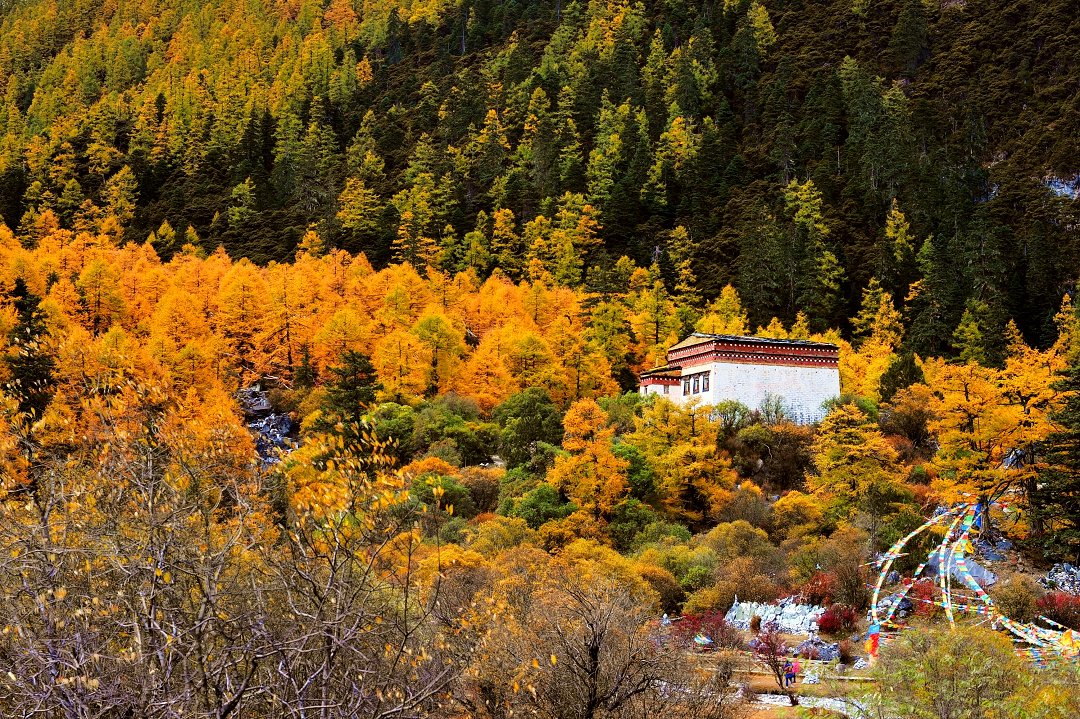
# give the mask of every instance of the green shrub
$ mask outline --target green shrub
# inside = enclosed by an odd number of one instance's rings
[[[1026,576],[1016,575],[994,587],[991,593],[991,598],[1000,611],[1007,617],[1015,621],[1026,623],[1034,621],[1038,613],[1038,600],[1043,593],[1036,583]]]
[[[537,529],[549,521],[563,519],[574,513],[578,509],[575,504],[562,501],[557,490],[550,484],[543,482],[522,497],[510,503],[506,515],[524,518],[531,528]]]

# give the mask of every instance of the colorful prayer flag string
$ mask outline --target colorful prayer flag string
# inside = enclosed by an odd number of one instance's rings
[[[914,600],[943,608],[950,625],[955,623],[955,613],[970,613],[985,617],[983,623],[990,622],[991,626],[1004,628],[1019,641],[1027,644],[1026,655],[1038,664],[1045,664],[1048,651],[1059,657],[1073,659],[1080,657],[1080,639],[1068,628],[1044,617],[1039,618],[1060,630],[1015,621],[1003,615],[972,573],[965,557],[975,551],[970,538],[972,529],[981,530],[980,506],[977,502],[959,505],[941,512],[901,539],[873,563],[879,568],[879,576],[874,588],[871,607],[871,620],[874,627],[890,626],[902,629],[903,625],[892,622],[893,616],[927,566],[936,560],[938,570],[937,585],[941,593],[941,600],[918,598]],[[941,541],[915,571],[910,579],[903,581],[898,591],[883,601],[881,594],[895,560],[905,555],[904,547],[918,535],[952,519]],[[954,571],[964,588],[973,593],[974,597],[958,594],[961,590],[952,586]],[[878,631],[868,638],[876,651]]]

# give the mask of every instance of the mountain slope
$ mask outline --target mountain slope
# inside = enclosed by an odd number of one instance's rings
[[[641,264],[655,260],[689,303],[713,297],[727,281],[737,285],[756,323],[805,311],[819,327],[845,322],[872,276],[903,303],[909,346],[921,352],[945,352],[966,308],[986,337],[998,337],[1010,316],[1035,343],[1052,338],[1052,313],[1075,279],[1080,67],[1068,40],[1080,33],[1080,23],[1066,2],[781,1],[669,2],[452,2],[161,0],[68,3],[28,0],[4,7],[0,30],[0,78],[7,78],[0,114],[0,216],[29,243],[58,226],[76,231],[123,227],[124,237],[140,241],[150,235],[165,256],[187,241],[264,261],[286,259],[309,227],[326,243],[365,253],[378,264],[395,258],[518,276],[545,266],[564,282],[603,289],[605,272],[624,253]]]

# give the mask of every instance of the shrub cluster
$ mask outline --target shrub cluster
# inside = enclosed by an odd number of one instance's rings
[[[1073,629],[1080,630],[1080,596],[1073,595],[1062,591],[1053,591],[1046,594],[1037,601],[1037,605],[1039,614],[1057,623]]]
[[[817,623],[821,632],[834,635],[850,631],[857,627],[858,615],[855,609],[845,605],[833,604],[819,618]]]
[[[991,594],[994,603],[1003,614],[1013,620],[1026,623],[1034,621],[1040,610],[1038,604],[1042,591],[1031,579],[1023,576],[1016,576],[996,586]]]
[[[917,617],[931,618],[938,614],[940,609],[937,603],[940,599],[940,589],[930,580],[924,579],[915,582],[908,594],[914,605],[914,612]]]
[[[684,615],[682,619],[674,625],[674,633],[676,637],[685,642],[691,642],[696,635],[701,634],[713,640],[712,648],[721,649],[741,649],[745,648],[742,636],[739,630],[726,622],[724,611],[711,611],[698,614]]]
[[[837,579],[833,572],[818,571],[814,573],[801,589],[801,597],[804,602],[812,605],[825,606],[833,602],[836,592]]]

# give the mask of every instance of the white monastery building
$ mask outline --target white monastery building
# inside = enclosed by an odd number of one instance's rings
[[[736,400],[752,409],[760,409],[768,399],[779,400],[788,416],[796,422],[806,424],[819,421],[825,416],[824,403],[839,396],[838,346],[827,343],[742,336],[695,333],[667,350],[667,365],[646,371],[640,377],[641,395],[660,394],[679,404],[696,399],[703,405],[715,405],[724,400]]]

